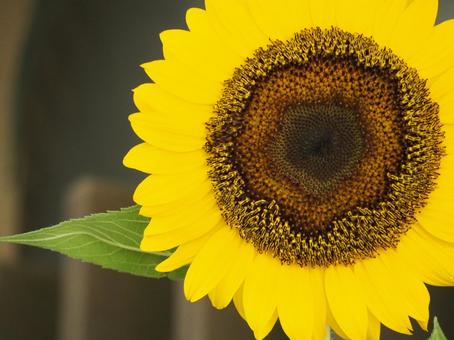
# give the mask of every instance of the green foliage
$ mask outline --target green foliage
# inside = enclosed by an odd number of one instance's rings
[[[144,230],[150,219],[138,215],[139,207],[135,206],[117,211],[97,214],[74,220],[66,221],[54,226],[22,234],[1,237],[0,241],[5,242],[28,245],[48,249],[66,255],[70,257],[117,271],[150,278],[160,278],[166,275],[155,271],[155,266],[169,256],[172,252],[164,252],[146,253],[141,251],[139,246]],[[185,272],[184,268],[167,275],[171,279],[176,280],[184,278]]]
[[[437,317],[435,317],[434,320],[434,327],[431,335],[429,338],[429,340],[447,340],[447,338],[444,334],[442,330],[438,321]]]

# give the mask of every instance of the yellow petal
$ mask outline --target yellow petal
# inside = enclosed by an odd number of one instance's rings
[[[412,230],[408,231],[401,239],[398,246],[398,250],[401,255],[402,261],[404,261],[414,273],[414,275],[418,276],[425,282],[432,285],[443,286],[450,286],[453,282],[448,280],[448,273],[443,266],[439,264],[439,260],[435,257],[434,259],[431,252],[428,253],[424,251],[425,248],[420,245],[418,237],[413,226]]]
[[[442,240],[454,243],[454,216],[453,212],[454,200],[454,183],[451,176],[454,170],[454,126],[444,126],[445,134],[445,142],[447,154],[442,160],[436,187],[434,191],[430,194],[426,205],[417,216],[417,219],[424,228],[431,234]]]
[[[292,339],[313,339],[313,329],[315,322],[315,303],[319,302],[314,300],[311,278],[310,269],[296,265],[283,265],[281,269],[279,281],[278,312],[281,325],[286,334]]]
[[[430,79],[429,86],[431,95],[435,102],[441,101],[445,99],[451,99],[454,94],[454,66],[447,71],[443,73],[439,76],[433,79]]]
[[[137,135],[143,140],[149,144],[161,149],[170,151],[181,152],[188,152],[202,149],[206,141],[202,132],[198,136],[194,136],[187,134],[183,134],[179,132],[163,129],[159,126],[152,124],[145,114],[138,113],[129,116],[132,128]]]
[[[153,175],[149,176],[139,184],[135,191],[133,198],[137,204],[146,206],[149,205],[158,205],[176,201],[194,191],[199,190],[206,192],[213,189],[211,189],[211,184],[205,171],[195,171],[182,174],[168,175]]]
[[[228,79],[233,73],[233,69],[238,66],[241,65],[244,59],[241,55],[237,53],[222,41],[213,28],[209,16],[206,11],[198,8],[192,8],[187,11],[186,17],[186,21],[191,33],[196,35],[198,40],[202,41],[201,46],[197,45],[198,50],[218,65],[218,70],[219,74],[224,74]]]
[[[202,172],[206,162],[206,153],[202,150],[184,153],[173,152],[159,149],[147,143],[143,143],[137,145],[130,150],[123,160],[123,164],[129,168],[133,168],[146,173],[152,174],[163,174],[161,175],[184,173],[198,169]]]
[[[269,327],[269,323],[276,311],[277,301],[278,278],[281,264],[277,260],[270,256],[265,254],[258,254],[255,258],[249,273],[246,278],[244,285],[243,298],[244,310],[247,322],[256,335],[264,336]]]
[[[440,119],[442,123],[443,124],[454,125],[454,92],[453,90],[453,94],[448,96],[445,96],[437,101],[440,107]]]
[[[336,335],[342,339],[349,339],[348,337],[342,329],[341,329],[333,315],[331,308],[327,308],[327,320],[330,330],[333,331]]]
[[[205,27],[205,31],[195,30],[187,31],[174,29],[165,31],[159,35],[163,44],[163,53],[166,60],[171,60],[189,67],[203,68],[213,76],[222,81],[231,77],[235,66],[232,61],[232,59],[238,63],[238,59],[231,53],[229,49],[222,45],[212,31],[211,27]],[[203,20],[207,21],[201,24],[208,24],[206,17],[201,9],[191,9],[188,13],[189,20]],[[193,10],[195,10],[202,15],[193,15]]]
[[[443,100],[440,100],[439,103],[441,107],[440,112],[440,118],[443,124],[453,126],[454,124],[454,96],[448,96],[450,97]]]
[[[144,237],[141,243],[141,249],[145,251],[161,251],[171,249],[182,244],[198,238],[213,230],[221,222],[222,217],[218,208],[216,208],[208,211],[203,218],[191,225],[187,225],[165,233],[156,234],[152,233],[154,225],[152,220],[144,232]]]
[[[367,311],[360,283],[358,280],[351,267],[341,266],[330,266],[326,271],[325,276],[325,286],[328,303],[334,318],[341,329],[349,338],[356,339],[362,339],[366,337],[367,331]]]
[[[325,290],[324,270],[318,268],[314,268],[314,269],[310,271],[311,281],[311,290],[313,293],[313,297],[314,301],[316,301],[315,305],[313,333],[313,339],[325,339],[327,327],[327,304]]]
[[[245,320],[246,320],[244,310],[243,296],[244,290],[244,284],[242,284],[234,296],[233,299],[235,307],[237,310],[240,316]]]
[[[369,35],[372,33],[374,26],[373,26],[376,18],[377,8],[380,4],[380,1],[360,0],[353,0],[335,1],[335,3],[330,3],[326,1],[327,5],[335,8],[335,20],[337,26],[349,32],[360,33],[360,34]]]
[[[145,113],[141,112],[139,113],[133,114],[129,117],[130,121],[139,121],[143,124],[150,130],[150,134],[159,133],[170,133],[174,135],[181,135],[199,139],[200,140],[204,140],[206,135],[206,125],[207,120],[203,121],[198,121],[193,117],[186,115],[179,116],[172,113],[170,114],[165,114],[158,112],[147,112]]]
[[[310,16],[311,21],[313,26],[317,26],[323,28],[329,28],[332,26],[337,26],[338,22],[336,12],[339,9],[344,5],[344,2],[341,3],[341,6],[337,6],[337,0],[309,0]]]
[[[378,5],[376,9],[376,18],[374,26],[372,33],[374,40],[382,46],[389,47],[389,42],[393,35],[396,27],[400,18],[405,10],[407,6],[407,0],[384,0],[382,1],[377,1]],[[395,53],[398,53],[398,50],[394,50]]]
[[[237,235],[237,232],[225,226],[215,233],[200,251],[194,259],[187,272],[184,284],[184,290],[186,298],[192,302],[199,300],[214,288],[225,275],[228,269],[230,268],[242,241]]]
[[[156,60],[142,65],[149,77],[162,88],[178,97],[193,103],[211,105],[215,104],[219,98],[222,91],[223,82],[222,79],[217,78],[210,74],[202,67],[196,68],[197,67],[190,68],[186,67],[182,64],[171,60]]]
[[[277,320],[278,315],[276,309],[273,314],[265,326],[262,330],[262,333],[254,332],[254,337],[257,339],[264,339],[273,328]],[[243,296],[243,289],[244,285],[242,285],[235,295],[234,298],[234,303],[237,310],[241,317],[245,320],[246,320],[244,309]]]
[[[296,33],[305,28],[313,26],[311,16],[309,4],[309,0],[290,0],[280,1],[277,7],[275,0],[246,0],[247,4],[250,10],[252,16],[257,24],[266,35],[271,39],[286,40],[290,38]]]
[[[159,197],[156,197],[156,199],[150,198],[151,204],[143,205],[140,210],[140,215],[149,217],[171,215],[175,213],[178,209],[182,209],[193,205],[208,196],[213,196],[214,194],[211,182],[209,181],[204,181],[200,186],[196,186],[194,189],[175,196],[172,199],[162,203],[159,201]]]
[[[192,126],[205,123],[213,114],[213,107],[210,103],[209,105],[192,103],[184,100],[166,91],[160,86],[157,84],[151,83],[147,83],[139,86],[133,90],[135,104],[141,112],[152,113],[162,113],[163,119],[167,118],[170,124],[174,123],[179,124],[180,120],[183,124],[188,124]]]
[[[216,32],[225,32],[230,35],[227,43],[233,43],[236,48],[242,47],[242,49],[238,51],[245,57],[250,56],[256,49],[269,43],[268,38],[257,26],[251,15],[246,3],[244,0],[206,0],[205,3],[207,12],[213,19]]]
[[[399,55],[405,58],[411,58],[411,56],[419,54],[421,49],[419,42],[426,40],[433,30],[438,12],[438,0],[413,0],[408,6],[402,14],[397,23],[390,39],[389,40],[389,46],[394,50],[398,51]]]
[[[213,231],[199,238],[184,244],[180,245],[174,253],[169,257],[158,265],[155,270],[159,272],[170,272],[175,270],[190,263],[194,258],[200,251],[201,249],[211,237],[216,230],[215,228]]]
[[[380,322],[373,314],[369,313],[368,316],[368,326],[367,339],[370,340],[380,340],[381,327],[381,323]]]
[[[430,297],[426,287],[420,278],[414,275],[401,259],[399,252],[394,249],[390,249],[384,254],[382,256],[383,261],[388,268],[389,269],[396,292],[400,295],[400,299],[398,300],[403,307],[407,309],[407,314],[421,323],[423,329],[427,330],[427,326],[429,315],[429,307]]]
[[[178,229],[199,224],[202,219],[204,219],[211,214],[211,211],[218,209],[217,204],[212,194],[200,200],[195,202],[191,205],[188,205],[170,213],[159,215],[153,215],[150,223],[150,227],[146,231],[146,236],[157,235],[174,231]]]
[[[394,283],[394,279],[392,274],[382,261],[381,257],[370,259],[359,262],[355,265],[355,273],[362,284],[365,294],[368,308],[373,315],[382,323],[389,328],[395,331],[405,334],[411,334],[412,327],[409,319],[407,310],[402,306],[401,299]]]
[[[255,339],[260,340],[264,339],[273,329],[278,318],[278,315],[276,309],[273,314],[269,320],[264,328],[258,331],[254,331],[254,335]]]
[[[422,78],[432,79],[438,76],[454,66],[454,44],[450,43],[454,34],[454,20],[449,20],[437,25],[431,30],[431,34],[426,38],[428,39],[420,40],[416,45],[418,49],[418,53],[411,56],[408,60],[409,64],[416,68],[419,72]]]
[[[449,242],[454,243],[453,217],[453,213],[446,210],[442,207],[436,207],[434,203],[430,203],[418,217],[418,220],[423,227],[425,229],[431,234],[441,240]],[[451,207],[454,205],[454,200],[449,196],[446,200],[446,205],[451,202]]]
[[[422,228],[418,223],[402,238],[398,250],[407,261],[409,267],[427,283],[432,285],[443,286],[452,286],[454,283],[454,252],[451,245],[447,243],[439,241]]]
[[[152,217],[155,219],[160,218],[175,218],[177,221],[180,217],[198,214],[198,210],[205,210],[213,208],[215,205],[215,196],[210,183],[205,190],[205,186],[196,188],[197,189],[186,194],[179,199],[171,202],[159,205],[143,206],[141,210],[141,215]]]
[[[255,248],[250,244],[248,242],[242,241],[232,265],[228,270],[225,276],[209,294],[210,299],[214,307],[221,309],[227,307],[240,287],[243,283],[244,279],[248,272],[255,256],[256,252]]]

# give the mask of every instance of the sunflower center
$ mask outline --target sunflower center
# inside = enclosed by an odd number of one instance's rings
[[[387,49],[381,48],[371,39],[334,28],[327,30],[314,28],[302,31],[286,42],[276,41],[246,61],[225,84],[223,95],[216,107],[216,115],[209,122],[206,148],[211,178],[219,206],[227,223],[260,252],[270,253],[284,263],[296,263],[302,266],[328,266],[332,264],[350,264],[360,259],[374,257],[384,249],[395,247],[414,222],[416,213],[424,207],[435,182],[444,151],[437,104],[431,102],[425,83],[413,69]]]
[[[329,104],[323,103],[317,104],[301,103],[286,109],[283,113],[283,117],[276,135],[269,148],[269,155],[272,167],[283,177],[288,177],[294,184],[299,185],[310,194],[320,197],[333,190],[346,178],[352,175],[364,150],[364,139],[358,113],[353,109],[336,104]]]

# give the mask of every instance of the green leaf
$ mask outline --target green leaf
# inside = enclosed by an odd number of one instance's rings
[[[429,340],[447,340],[447,338],[444,334],[442,330],[438,321],[437,317],[435,317],[434,320],[434,327],[431,335],[429,338]]]
[[[155,266],[169,256],[172,252],[165,252],[145,253],[140,250],[139,246],[144,230],[150,219],[138,215],[139,207],[135,206],[115,211],[93,215],[75,220],[66,221],[54,226],[22,234],[0,237],[0,242],[5,242],[28,245],[52,250],[76,259],[118,271],[151,278],[165,277],[167,275],[155,271]],[[185,268],[168,274],[173,280],[184,278]]]

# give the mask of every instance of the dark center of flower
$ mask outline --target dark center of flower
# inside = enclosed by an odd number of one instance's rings
[[[269,149],[270,164],[276,172],[282,172],[281,176],[286,177],[295,184],[300,186],[309,194],[320,197],[337,188],[341,182],[352,175],[356,168],[364,150],[365,143],[358,112],[354,109],[334,103],[322,103],[316,104],[303,103],[284,109],[282,120],[275,137],[271,142]]]
[[[216,107],[216,115],[208,124],[207,150],[210,173],[219,206],[227,223],[260,252],[270,253],[285,263],[296,263],[303,266],[327,266],[340,263],[351,264],[358,260],[374,256],[382,250],[397,245],[402,234],[406,233],[432,190],[443,153],[441,126],[438,115],[438,106],[430,100],[424,81],[419,78],[417,73],[389,50],[381,48],[371,39],[334,28],[327,30],[315,28],[302,31],[286,42],[276,41],[245,62],[225,85],[223,95]]]

